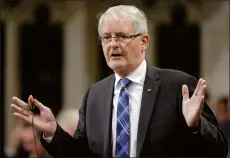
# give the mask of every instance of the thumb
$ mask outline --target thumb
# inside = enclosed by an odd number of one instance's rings
[[[189,91],[187,85],[183,85],[182,88],[183,102],[188,100],[189,98]]]
[[[36,107],[40,110],[42,110],[46,109],[46,107],[36,99],[34,99],[34,103]]]

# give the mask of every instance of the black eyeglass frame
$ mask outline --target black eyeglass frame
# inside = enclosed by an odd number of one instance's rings
[[[130,39],[135,38],[139,36],[143,36],[142,35],[141,33],[138,33],[133,35],[123,34],[119,34],[125,36],[126,39]],[[104,42],[102,40],[103,36],[99,36],[98,39],[100,43]],[[114,38],[118,38],[116,37],[111,37],[111,39]]]

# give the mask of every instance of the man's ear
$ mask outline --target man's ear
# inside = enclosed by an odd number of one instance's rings
[[[142,49],[142,50],[146,50],[148,46],[149,41],[149,37],[146,33],[145,35],[142,35],[142,40],[141,38],[142,42],[142,47],[141,45]]]

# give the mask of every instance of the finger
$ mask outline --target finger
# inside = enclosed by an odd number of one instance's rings
[[[206,85],[203,85],[199,93],[198,97],[199,99],[199,103],[202,98],[202,96],[205,96]]]
[[[12,99],[13,103],[18,106],[26,110],[29,110],[29,108],[28,104],[23,101],[20,99],[14,96]]]
[[[29,115],[28,111],[24,110],[16,105],[15,104],[11,104],[11,106],[16,112],[28,117]]]
[[[30,108],[31,106],[34,101],[33,96],[31,94],[28,98],[28,103]],[[29,114],[33,116],[34,116],[34,113],[30,110],[29,109]]]
[[[182,88],[183,102],[189,100],[189,91],[187,85],[183,85]]]
[[[28,102],[29,106],[30,107],[33,102],[33,96],[31,94],[28,98]]]
[[[199,109],[198,109],[200,113],[202,111],[204,102],[204,95],[202,95],[200,100],[199,103]]]
[[[200,88],[197,95],[198,97],[202,97],[200,96],[203,95],[205,91],[204,85],[205,87],[206,85],[205,86],[206,82],[204,79],[201,83]]]
[[[43,110],[47,108],[48,107],[46,107],[36,99],[34,99],[34,103],[36,107],[40,110]]]
[[[15,112],[14,115],[18,118],[24,121],[30,123],[28,124],[32,124],[32,119],[19,113]]]
[[[193,95],[197,95],[200,88],[201,83],[203,79],[201,77],[198,82],[195,90],[193,94]]]
[[[34,116],[35,116],[33,112],[32,111],[28,111],[29,115]]]

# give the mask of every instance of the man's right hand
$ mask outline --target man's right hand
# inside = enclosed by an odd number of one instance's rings
[[[54,136],[57,126],[57,124],[54,116],[49,108],[45,106],[37,100],[35,99],[30,95],[28,99],[28,104],[16,97],[14,97],[12,98],[13,104],[12,102],[11,106],[15,111],[14,115],[17,117],[30,124],[33,122],[33,126],[39,131],[44,133],[46,137],[49,137]],[[30,111],[30,107],[32,102],[34,103],[36,107],[40,110],[40,114],[35,115]]]

